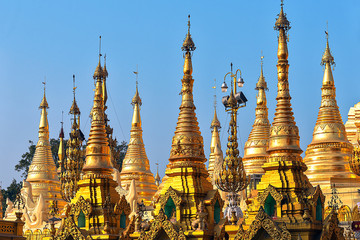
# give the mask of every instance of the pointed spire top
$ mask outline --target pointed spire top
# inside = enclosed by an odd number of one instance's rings
[[[80,113],[80,111],[76,101],[76,89],[77,87],[75,85],[75,75],[73,75],[73,102],[71,107],[69,113],[75,115],[79,115]]]
[[[264,57],[262,54],[261,59],[261,73],[255,88],[257,90],[261,89],[268,90],[266,80],[265,82],[265,78],[263,74],[263,61]]]
[[[45,109],[49,108],[48,105],[46,98],[46,93],[45,95],[46,91],[46,77],[43,83],[42,81],[42,83],[44,86],[44,91],[43,98],[39,107],[40,109],[43,108],[47,108]]]
[[[215,107],[214,112],[214,116],[212,121],[211,124],[210,128],[214,129],[212,128],[216,127],[219,128],[217,129],[221,128],[220,121],[218,119],[216,109]]]
[[[280,30],[281,28],[285,30],[286,31],[290,29],[290,23],[287,19],[286,14],[284,12],[283,7],[284,3],[283,0],[281,0],[281,10],[279,14],[278,15],[278,19],[277,17],[274,29],[276,30]]]
[[[194,51],[196,48],[194,43],[191,37],[190,30],[190,15],[188,15],[188,32],[184,41],[181,49],[186,52]]]
[[[329,63],[331,65],[335,64],[334,59],[334,58],[331,53],[329,45],[329,40],[328,42],[329,38],[328,29],[325,31],[326,37],[326,41],[327,41],[325,50],[322,58],[321,65],[326,65],[324,64]]]
[[[99,61],[94,73],[93,77],[94,79],[103,77],[103,69],[102,69],[100,60],[102,55],[101,52],[101,36],[99,36]]]
[[[104,56],[104,66],[103,71],[105,79],[106,78],[108,77],[108,74],[106,66],[106,53]]]
[[[62,139],[64,138],[63,121],[63,110],[62,113],[62,121],[60,122],[61,124],[61,129],[59,134],[59,138]]]
[[[139,95],[138,88],[138,68],[136,72],[135,70],[134,73],[136,76],[136,91],[131,104],[133,105],[138,104],[140,107],[142,104],[142,103],[141,99]]]
[[[157,161],[156,166],[157,164],[157,170],[155,178],[155,182],[158,184],[156,184],[158,187],[159,184],[161,179],[159,175],[158,170],[159,168],[158,167],[159,163]]]

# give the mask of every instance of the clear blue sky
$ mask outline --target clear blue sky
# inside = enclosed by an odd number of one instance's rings
[[[87,137],[90,127],[88,119],[93,97],[93,73],[97,64],[98,36],[102,35],[102,52],[107,54],[109,102],[108,114],[117,140],[129,140],[132,112],[131,102],[135,89],[134,69],[139,66],[139,86],[143,104],[141,112],[143,122],[144,140],[152,171],[156,172],[156,161],[160,162],[160,176],[164,175],[179,111],[183,59],[180,48],[187,30],[187,15],[191,13],[191,32],[197,48],[193,55],[194,97],[200,129],[204,138],[205,153],[208,158],[211,133],[209,127],[213,114],[213,79],[217,78],[219,87],[231,61],[242,71],[245,82],[243,90],[249,101],[247,107],[239,111],[240,139],[241,152],[253,124],[256,92],[254,88],[260,72],[260,56],[262,50],[264,55],[264,72],[269,88],[268,96],[269,118],[272,123],[274,115],[277,77],[276,70],[277,33],[273,29],[276,16],[280,9],[280,1],[275,0],[233,1],[60,1],[1,1],[0,30],[0,79],[1,83],[0,156],[1,165],[0,174],[3,188],[7,186],[13,178],[20,180],[20,176],[13,168],[28,147],[28,139],[36,142],[40,113],[38,109],[42,96],[42,81],[47,78],[47,97],[50,108],[48,112],[51,138],[58,137],[62,110],[66,113],[64,117],[66,135],[70,128],[70,118],[68,114],[72,99],[72,74],[76,74],[78,104],[82,113],[82,128]],[[300,130],[301,146],[304,151],[310,142],[320,103],[323,72],[320,62],[325,46],[326,21],[329,21],[330,46],[336,62],[334,74],[338,104],[345,123],[349,108],[359,101],[358,58],[360,54],[360,2],[355,0],[343,1],[307,1],[285,1],[285,11],[291,24],[289,48],[289,80],[295,119]],[[221,136],[224,151],[226,144],[227,126],[226,115],[220,101],[222,95],[218,88],[219,118],[223,126]]]

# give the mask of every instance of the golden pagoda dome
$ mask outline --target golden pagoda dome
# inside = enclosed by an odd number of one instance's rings
[[[132,121],[132,125],[130,133],[130,139],[125,157],[123,161],[122,169],[120,174],[122,187],[125,189],[129,186],[132,180],[135,179],[136,181],[136,187],[139,196],[139,200],[143,199],[149,201],[157,191],[157,187],[155,184],[155,180],[153,175],[150,169],[150,165],[145,149],[142,136],[142,125],[140,113],[141,99],[138,91],[138,87],[136,87],[136,91],[134,96],[132,100],[133,109],[134,109]]]
[[[261,73],[255,88],[258,92],[257,97],[257,105],[255,109],[255,117],[254,124],[244,148],[244,155],[243,159],[245,170],[248,175],[259,174],[263,174],[264,172],[262,166],[267,160],[269,156],[267,152],[268,145],[269,141],[270,131],[270,124],[268,118],[268,112],[266,96],[267,84],[264,77],[263,72],[263,63],[262,61],[263,57],[261,57]],[[254,178],[254,176],[251,177]]]
[[[338,188],[345,184],[349,184],[354,176],[349,170],[348,162],[351,160],[353,147],[349,142],[336,100],[336,89],[334,84],[334,80],[331,67],[334,63],[334,59],[330,51],[328,39],[327,40],[326,47],[320,64],[325,65],[324,75],[322,85],[322,98],[317,120],[313,133],[313,138],[311,144],[308,146],[304,160],[307,165],[308,169],[306,173],[310,181],[314,184],[319,184],[324,189],[329,189],[334,182]]]

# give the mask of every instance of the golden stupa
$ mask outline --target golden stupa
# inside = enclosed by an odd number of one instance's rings
[[[291,235],[291,239],[319,239],[322,232],[324,216],[324,204],[325,198],[319,186],[313,187],[304,173],[307,168],[300,155],[302,152],[299,145],[299,132],[295,122],[290,102],[291,98],[289,90],[288,71],[289,65],[288,63],[287,32],[290,28],[290,24],[283,10],[283,4],[281,4],[281,10],[275,24],[275,30],[279,31],[278,40],[278,61],[277,65],[278,79],[277,105],[274,120],[270,129],[269,146],[268,151],[269,157],[267,161],[263,166],[265,172],[260,181],[257,187],[258,193],[256,197],[248,200],[247,217],[245,220],[245,228],[249,228],[249,234],[254,234],[262,228],[271,236],[276,232],[276,225],[285,223],[282,228],[288,230]],[[270,219],[266,219],[266,215],[270,217],[275,224],[266,226],[266,222],[271,223]],[[289,239],[289,237],[285,237],[281,239]]]
[[[215,185],[215,181],[214,174],[218,171],[222,161],[223,161],[223,153],[221,148],[220,135],[220,130],[221,126],[217,116],[216,108],[215,106],[214,112],[214,116],[210,127],[212,130],[212,134],[210,147],[210,151],[208,169],[209,177],[214,187],[214,189],[218,189]]]
[[[91,127],[86,149],[86,162],[83,167],[83,177],[78,183],[79,189],[73,199],[65,206],[62,217],[62,223],[56,234],[55,239],[61,240],[72,239],[118,239],[122,231],[124,231],[129,223],[130,206],[125,199],[125,196],[120,197],[115,189],[118,185],[113,179],[112,173],[113,169],[110,154],[109,140],[107,136],[104,110],[103,85],[104,73],[100,63],[100,55],[99,62],[94,74],[94,78],[96,83],[93,105],[91,112]]]
[[[258,92],[256,99],[255,118],[253,126],[248,139],[245,144],[243,161],[245,170],[247,175],[251,176],[251,181],[249,185],[249,190],[255,189],[261,178],[264,173],[263,165],[267,160],[269,156],[267,152],[269,142],[270,128],[270,124],[268,118],[268,112],[266,96],[267,84],[264,77],[263,72],[263,57],[261,57],[261,73],[255,88]]]
[[[177,124],[175,134],[172,140],[172,146],[168,165],[164,177],[157,194],[158,197],[155,203],[155,219],[150,226],[150,230],[143,234],[139,234],[140,238],[145,240],[156,239],[209,239],[214,235],[214,228],[221,220],[223,202],[217,190],[213,190],[213,186],[208,179],[208,173],[205,165],[206,159],[204,153],[203,139],[200,132],[195,112],[195,107],[193,99],[193,86],[194,80],[192,77],[192,53],[195,49],[195,45],[190,34],[190,19],[188,23],[189,28],[186,37],[182,46],[184,53],[185,62],[184,63],[181,94],[182,100]]]
[[[357,190],[360,186],[360,183],[355,174],[352,173],[349,168],[349,161],[352,157],[353,145],[348,141],[345,129],[336,100],[336,89],[334,84],[334,80],[331,67],[334,63],[334,59],[330,51],[328,37],[326,47],[320,64],[325,65],[324,75],[322,85],[322,98],[317,120],[314,130],[312,142],[308,146],[304,160],[308,167],[306,174],[313,185],[320,185],[325,196],[330,196],[332,187],[335,186],[344,205],[348,205],[352,209],[360,199],[360,195]]]
[[[38,198],[41,193],[46,203],[55,198],[55,194],[60,199],[60,184],[59,179],[57,175],[57,171],[56,166],[53,159],[49,138],[49,126],[47,117],[47,113],[48,105],[45,94],[45,87],[44,90],[44,94],[39,108],[41,109],[41,115],[39,127],[39,139],[36,148],[34,156],[30,166],[26,182],[30,183],[32,190],[32,195],[34,200]],[[60,200],[61,206],[64,206],[64,202]]]
[[[132,180],[135,179],[138,196],[140,201],[143,199],[150,202],[157,190],[157,186],[156,186],[154,177],[150,169],[149,161],[146,154],[142,136],[142,125],[140,113],[140,107],[142,103],[138,90],[138,86],[136,86],[136,91],[134,96],[132,100],[133,110],[134,110],[133,114],[130,140],[128,146],[127,152],[123,161],[122,170],[120,174],[121,180],[121,184],[123,188],[128,188],[130,185]]]

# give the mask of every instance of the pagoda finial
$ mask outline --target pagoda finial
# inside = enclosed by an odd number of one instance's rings
[[[326,32],[325,30],[326,38],[326,47],[324,53],[322,57],[321,65],[327,65],[325,64],[329,63],[329,65],[333,65],[335,64],[334,59],[334,58],[331,53],[329,45],[329,39],[328,26]]]
[[[195,50],[196,48],[191,36],[190,31],[190,25],[191,27],[190,20],[190,15],[188,15],[188,32],[184,41],[181,49],[186,52],[191,52]]]
[[[283,0],[281,0],[281,9],[279,14],[278,15],[278,19],[277,17],[274,29],[277,30],[283,29],[285,32],[289,30],[291,27],[290,28],[290,23],[287,19],[286,14],[284,12],[283,8],[284,4]]]
[[[73,75],[73,102],[71,107],[69,113],[70,114],[74,115],[74,119],[76,115],[80,115],[80,111],[76,101],[76,89],[77,89],[75,81],[75,75]]]
[[[135,108],[135,104],[138,104],[140,107],[142,104],[142,103],[141,99],[139,95],[138,88],[138,73],[139,75],[138,66],[136,71],[133,71],[133,72],[136,76],[136,91],[131,103]]]
[[[44,82],[42,82],[43,86],[43,98],[41,102],[39,107],[40,109],[44,108],[44,109],[46,108],[47,109],[49,108],[48,105],[46,98],[46,76]]]
[[[103,70],[104,74],[104,78],[107,78],[108,76],[108,74],[106,66],[106,53],[104,56],[104,66]]]
[[[217,127],[219,129],[221,128],[220,121],[218,120],[216,108],[217,103],[216,86],[216,79],[214,79],[214,86],[212,87],[214,90],[214,116],[212,121],[211,124],[210,128],[213,129],[215,128],[213,127]]]
[[[193,52],[196,48],[191,36],[190,31],[190,16],[189,14],[188,27],[188,32],[181,48],[185,53],[184,56],[185,60],[184,63],[184,67],[183,69],[184,75],[191,75],[192,73],[192,65],[191,56],[192,56],[191,52]]]

